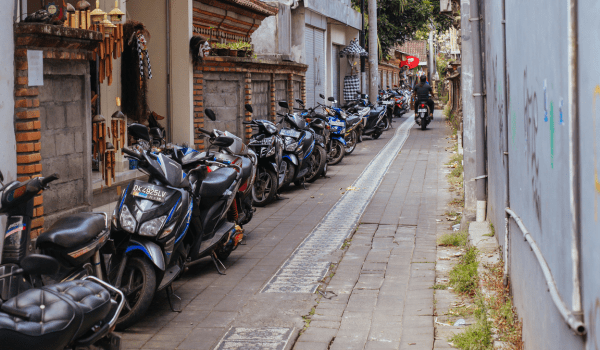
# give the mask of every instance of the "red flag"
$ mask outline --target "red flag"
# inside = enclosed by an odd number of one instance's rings
[[[411,56],[407,56],[407,60],[405,61],[401,61],[400,66],[401,67],[408,65],[409,69],[412,69],[418,66],[419,62],[420,62],[418,58],[416,57]]]

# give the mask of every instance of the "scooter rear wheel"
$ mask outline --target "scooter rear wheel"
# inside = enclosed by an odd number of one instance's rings
[[[381,136],[382,133],[380,131],[378,132],[374,132],[372,135],[372,139],[376,140],[377,139]]]
[[[115,286],[123,291],[125,295],[126,301],[125,305],[116,323],[116,329],[120,331],[126,329],[139,321],[147,312],[153,299],[157,286],[156,275],[153,264],[148,259],[140,257],[129,257],[126,263],[120,286]]]

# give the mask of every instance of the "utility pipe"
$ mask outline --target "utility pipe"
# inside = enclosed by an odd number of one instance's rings
[[[481,19],[479,5],[479,0],[471,0],[470,7],[470,16],[472,41],[473,63],[473,93],[475,109],[475,137],[476,153],[475,160],[476,176],[486,175],[486,164],[485,155],[486,151],[485,142],[485,124],[484,95],[483,78],[484,66],[482,59],[481,24]],[[486,201],[486,179],[475,182],[475,192],[477,201]]]
[[[378,69],[378,46],[377,37],[378,33],[377,28],[377,0],[369,0],[368,4],[369,24],[369,100],[373,105],[377,105],[378,88],[377,82],[379,74]]]
[[[578,23],[578,11],[577,13],[578,0],[570,0],[568,11],[568,38],[569,42],[568,59],[568,76],[569,122],[569,173],[570,197],[571,219],[571,234],[572,278],[573,288],[572,303],[573,311],[579,320],[583,320],[581,300],[580,269],[581,219],[580,208],[581,204],[580,195],[581,191],[580,182],[580,151],[578,93],[578,31],[577,27]]]
[[[586,326],[574,312],[570,311],[558,292],[555,281],[548,265],[535,241],[523,223],[521,219],[514,211],[507,207],[505,210],[514,220],[520,229],[525,239],[529,244],[539,263],[546,281],[550,294],[555,305],[565,321],[574,332],[579,335],[585,335],[587,331]]]
[[[504,93],[505,99],[504,116],[505,144],[504,159],[506,172],[505,201],[505,207],[510,207],[510,180],[509,145],[509,107],[508,105],[510,100],[509,91],[508,69],[507,54],[506,15],[506,0],[502,0],[502,4],[503,18],[502,22],[503,26],[504,74]],[[504,286],[508,286],[509,272],[509,222],[510,216],[505,211],[504,226],[505,231],[504,238],[503,254],[504,264],[504,273],[503,282]]]
[[[167,78],[166,101],[167,116],[168,134],[168,139],[171,143],[173,139],[173,127],[171,105],[171,98],[172,94],[171,89],[171,52],[170,48],[171,44],[170,29],[170,8],[171,2],[170,0],[166,0],[166,52]]]

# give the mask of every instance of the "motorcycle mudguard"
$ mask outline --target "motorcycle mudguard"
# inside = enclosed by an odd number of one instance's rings
[[[336,136],[332,137],[332,140],[337,140],[341,142],[344,146],[346,146],[346,142],[344,138],[339,136]]]
[[[290,161],[296,166],[298,166],[298,159],[295,154],[286,154],[282,156],[284,157],[282,158],[287,159]]]
[[[271,166],[273,171],[277,174],[279,170],[279,169],[276,163],[270,163]]]
[[[158,245],[153,242],[146,240],[142,238],[137,237],[131,239],[129,244],[124,253],[129,254],[135,251],[140,251],[144,253],[161,271],[165,271],[165,263],[162,251]]]

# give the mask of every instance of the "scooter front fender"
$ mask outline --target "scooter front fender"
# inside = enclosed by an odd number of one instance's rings
[[[332,139],[332,140],[336,140],[340,142],[345,146],[346,146],[346,142],[344,138],[339,136],[335,136]]]
[[[140,251],[144,253],[161,271],[165,271],[165,262],[162,250],[156,243],[147,240],[142,238],[137,237],[130,239],[128,246],[125,251],[126,254],[130,254],[136,251]]]
[[[290,161],[296,166],[298,166],[298,159],[295,154],[284,154],[283,157],[284,159],[288,159]]]

